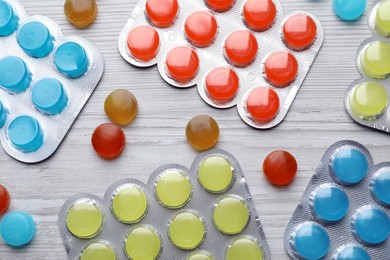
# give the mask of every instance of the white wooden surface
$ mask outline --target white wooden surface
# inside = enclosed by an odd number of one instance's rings
[[[77,30],[68,23],[63,13],[63,1],[21,0],[29,13],[47,15],[59,23],[66,35],[79,34],[95,42],[104,54],[106,69],[102,81],[56,153],[49,159],[39,164],[29,165],[17,162],[0,149],[0,183],[7,187],[12,197],[10,210],[23,210],[32,214],[37,223],[37,235],[29,246],[19,249],[14,249],[0,242],[0,259],[67,259],[57,225],[58,212],[65,200],[74,194],[89,192],[101,197],[109,185],[121,178],[131,177],[146,181],[150,173],[159,166],[170,162],[179,163],[189,167],[197,153],[185,141],[185,126],[188,120],[197,114],[209,114],[218,121],[221,131],[218,147],[233,153],[240,162],[256,204],[274,259],[288,259],[283,247],[284,229],[325,149],[334,142],[344,139],[353,139],[366,145],[372,153],[376,162],[389,160],[390,135],[356,125],[347,115],[343,103],[346,86],[359,76],[355,64],[355,54],[360,43],[370,35],[365,16],[357,22],[347,23],[338,19],[333,12],[330,0],[282,0],[285,11],[300,10],[310,11],[321,20],[326,34],[324,44],[289,113],[281,125],[269,131],[254,130],[243,123],[237,114],[236,109],[219,110],[209,107],[200,99],[195,88],[181,90],[168,86],[160,77],[156,68],[138,69],[127,64],[121,57],[117,48],[117,37],[135,5],[137,0],[98,0],[99,14],[96,23],[87,30]],[[139,114],[134,123],[124,129],[127,136],[127,145],[121,157],[114,161],[106,161],[99,158],[91,147],[90,138],[95,126],[108,121],[103,109],[104,98],[112,91],[123,87],[134,93],[139,102]],[[274,149],[286,149],[295,155],[299,164],[299,171],[294,182],[286,188],[276,188],[266,181],[262,172],[262,163],[266,155]]]

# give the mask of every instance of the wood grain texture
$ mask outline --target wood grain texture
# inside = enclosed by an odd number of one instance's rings
[[[59,23],[65,35],[79,34],[95,42],[103,52],[106,67],[103,79],[56,153],[49,159],[39,164],[29,165],[17,162],[0,149],[0,183],[7,187],[12,197],[11,210],[23,210],[32,214],[37,223],[37,235],[29,246],[19,249],[13,249],[0,242],[0,259],[67,259],[57,225],[57,219],[60,208],[67,198],[75,194],[87,192],[102,196],[109,185],[119,179],[131,177],[146,181],[153,170],[166,163],[178,163],[189,167],[197,154],[185,141],[185,126],[188,120],[197,114],[210,114],[218,121],[221,131],[218,147],[234,154],[240,162],[246,177],[272,251],[273,259],[289,259],[283,248],[284,229],[325,149],[334,142],[344,139],[353,139],[367,146],[376,162],[388,160],[390,140],[389,135],[362,127],[351,120],[344,108],[343,99],[347,86],[359,76],[355,63],[356,51],[360,43],[371,35],[367,25],[366,15],[356,22],[348,23],[340,21],[333,12],[330,0],[282,0],[285,11],[304,10],[311,12],[321,20],[326,34],[324,44],[289,113],[282,124],[272,130],[264,131],[255,130],[242,123],[235,109],[221,110],[214,109],[205,104],[198,95],[196,88],[181,90],[169,86],[160,77],[156,68],[138,69],[127,64],[121,57],[117,48],[117,38],[135,5],[137,0],[98,0],[99,14],[96,23],[86,30],[77,30],[68,23],[63,13],[63,1],[22,0],[29,14],[47,15]],[[104,99],[113,89],[124,88],[134,93],[139,102],[139,115],[133,124],[124,129],[127,136],[127,146],[121,157],[114,161],[104,161],[95,154],[90,144],[91,134],[96,126],[108,121],[103,110]],[[295,155],[299,164],[299,171],[295,180],[289,187],[275,188],[266,181],[262,173],[262,163],[267,154],[276,149],[286,149]]]

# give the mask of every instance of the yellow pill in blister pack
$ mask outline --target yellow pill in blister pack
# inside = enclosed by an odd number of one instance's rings
[[[378,41],[374,41],[365,46],[360,54],[360,65],[363,72],[368,76],[372,78],[379,79],[384,79],[390,77],[390,44],[385,42]]]
[[[161,252],[162,248],[162,242],[161,238],[154,228],[146,225],[142,225],[135,228],[127,235],[125,245],[125,250],[124,248],[126,254],[129,259],[140,260],[150,260],[157,259]]]
[[[234,175],[232,167],[229,161],[223,157],[217,155],[208,157],[202,161],[198,170],[198,180],[201,186],[207,191],[213,193],[221,193],[227,191],[232,185],[234,181]]]

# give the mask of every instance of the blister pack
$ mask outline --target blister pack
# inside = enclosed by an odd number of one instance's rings
[[[318,166],[288,224],[285,232],[284,243],[287,252],[292,259],[326,259],[341,260],[358,259],[362,260],[379,259],[387,259],[390,254],[390,242],[388,238],[390,231],[390,162],[383,162],[375,165],[369,151],[362,145],[356,142],[347,140],[337,142],[327,149]]]
[[[390,133],[390,108],[389,104],[390,88],[390,0],[374,2],[368,17],[368,24],[374,36],[362,42],[357,52],[357,65],[362,77],[354,81],[349,87],[345,99],[345,105],[350,116],[358,123],[375,129]]]
[[[217,108],[226,108],[237,106],[240,117],[249,125],[255,128],[264,129],[274,127],[284,119],[322,44],[324,36],[323,28],[317,18],[306,12],[300,11],[284,14],[281,3],[276,0],[228,0],[224,1],[208,0],[185,1],[181,0],[140,0],[136,6],[121,33],[118,41],[120,53],[126,61],[137,67],[145,67],[157,64],[160,75],[168,83],[179,88],[185,88],[197,85],[198,91],[203,100],[210,105]]]
[[[104,65],[102,55],[96,46],[85,38],[74,36],[68,37],[63,35],[58,25],[48,17],[42,16],[29,16],[22,5],[16,0],[0,0],[0,138],[3,148],[9,155],[22,162],[32,163],[41,161],[53,154],[69,130],[77,116],[96,87],[103,73]]]
[[[153,172],[146,184],[134,179],[123,179],[110,186],[102,199],[90,194],[76,195],[65,202],[59,214],[59,227],[69,258],[73,259],[92,260],[97,254],[107,256],[107,259],[232,259],[270,259],[270,251],[257,213],[238,161],[230,154],[221,150],[210,150],[199,155],[194,161],[190,169],[176,164],[170,164],[160,167]]]

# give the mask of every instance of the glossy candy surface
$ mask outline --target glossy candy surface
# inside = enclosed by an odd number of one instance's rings
[[[259,32],[264,31],[270,28],[273,24],[276,17],[276,9],[275,5],[272,0],[247,0],[244,5],[243,10],[243,19],[246,25],[251,29]]]
[[[375,28],[378,33],[386,37],[390,37],[390,2],[388,1],[383,1],[383,2],[379,4],[376,15],[375,16]]]
[[[174,23],[178,13],[179,8],[178,1],[176,0],[147,0],[145,8],[147,16],[149,20],[154,26],[159,27],[168,27],[172,25]]]
[[[239,87],[239,78],[235,71],[228,67],[217,67],[209,72],[206,77],[205,84],[208,94],[211,98],[217,102],[223,103],[232,100],[236,95],[238,91]]]
[[[228,61],[233,65],[239,67],[245,67],[251,64],[255,59],[257,55],[258,49],[258,44],[257,40],[252,33],[246,30],[241,30],[233,32],[226,38],[224,46],[225,51],[225,55]]]
[[[383,42],[379,41],[374,41],[363,48],[360,54],[360,66],[363,72],[368,76],[372,78],[379,79],[384,79],[390,76],[390,43]]]
[[[266,79],[270,84],[276,87],[284,87],[290,85],[294,81],[297,76],[298,72],[298,67],[299,69],[298,63],[294,55],[289,52],[285,51],[275,52],[270,54],[266,59],[264,64],[264,68]]]
[[[184,29],[186,36],[190,43],[198,47],[206,47],[212,44],[217,34],[218,26],[217,22],[214,16],[209,12],[203,11],[199,11],[193,13],[187,17],[184,25]]]
[[[75,26],[75,27],[82,28],[88,27],[90,25],[94,22],[97,16],[98,8],[95,0],[66,0],[64,6],[64,12],[69,22]]]
[[[256,240],[251,237],[250,237],[243,236],[239,238],[234,240],[228,247],[227,251],[226,252],[226,260],[235,260],[239,259],[252,260],[262,260],[263,258],[263,252],[261,248],[259,246]]]
[[[199,59],[197,54],[195,50],[189,47],[185,46],[182,46],[171,49],[168,53],[166,57],[166,67],[168,75],[174,80],[178,82],[185,83],[191,81],[197,74],[199,67]]]
[[[207,191],[213,193],[220,193],[224,192],[230,188],[233,183],[234,179],[234,175],[232,167],[228,160],[226,158],[219,156],[210,156],[203,160],[200,165],[198,172],[198,180],[201,186]]]
[[[317,26],[313,19],[309,16],[305,14],[296,14],[289,17],[285,22],[283,26],[283,38],[286,44],[291,50],[300,51],[305,49],[309,47],[315,40],[317,36]]]
[[[346,185],[350,185],[355,184],[361,181],[366,176],[368,168],[368,162],[366,156],[359,150],[351,148],[346,148],[338,151],[335,155],[330,166],[333,177],[338,183]]]
[[[97,127],[94,131],[91,139],[92,145],[94,149],[98,155],[105,159],[113,159],[119,156],[123,150],[125,146],[126,140],[125,135],[122,129],[116,125],[112,123],[106,123]]]
[[[368,253],[362,248],[358,246],[354,245],[349,245],[343,248],[344,249],[339,250],[334,258],[334,260],[371,260],[371,259]]]
[[[127,45],[128,49],[133,57],[138,60],[145,61],[149,61],[155,58],[157,54],[159,49],[160,41],[158,33],[154,28],[148,25],[141,25],[132,29],[129,33],[127,37]]]
[[[296,160],[293,155],[286,151],[280,150],[276,150],[269,154],[266,158],[263,163],[263,170],[266,177],[268,181],[275,185],[279,186],[286,185],[293,181],[297,171],[297,164]]]
[[[266,123],[272,121],[276,116],[279,111],[280,105],[278,94],[274,90],[269,87],[259,87],[252,90],[249,94],[246,101],[246,106],[247,110],[252,118],[256,121],[262,123]]]
[[[6,212],[7,211],[10,204],[10,196],[8,191],[4,186],[0,185],[0,216]]]
[[[115,252],[111,246],[109,244],[101,242],[96,242],[87,246],[83,251],[80,257],[80,260],[116,260],[116,256]]]
[[[362,16],[366,8],[366,0],[333,0],[333,8],[336,13],[342,20],[349,21],[357,20],[360,16]]]
[[[213,10],[217,12],[223,12],[227,11],[231,9],[235,3],[235,0],[205,0],[205,4]]]
[[[208,150],[216,145],[219,137],[219,127],[216,121],[211,117],[207,115],[200,115],[191,119],[188,123],[186,127],[186,135],[188,143],[192,146],[195,150],[200,151]]]
[[[390,169],[386,169],[383,171],[381,171],[375,174],[371,181],[370,189],[374,197],[378,202],[386,207],[390,207],[390,191],[389,193],[390,187]]]
[[[137,115],[138,111],[138,105],[137,101],[135,97],[132,93],[128,91],[123,89],[119,89],[112,92],[108,95],[104,103],[104,109],[106,114],[110,119],[113,122],[119,125],[127,125],[131,123]]]
[[[146,260],[157,259],[161,252],[162,248],[162,242],[160,237],[158,233],[151,227],[146,225],[142,225],[133,229],[127,236],[125,244],[125,253],[129,259]]]

